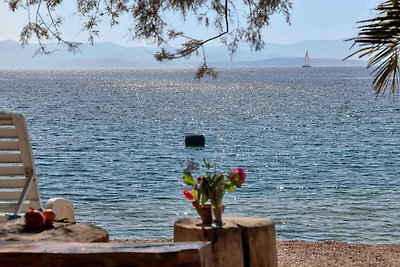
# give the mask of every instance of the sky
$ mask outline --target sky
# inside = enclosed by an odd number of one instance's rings
[[[376,13],[372,9],[385,0],[292,0],[293,6],[291,13],[291,25],[287,24],[283,16],[279,14],[273,16],[269,27],[264,32],[264,41],[269,42],[283,44],[290,44],[305,40],[335,40],[351,38],[356,36],[357,32],[357,21],[367,19],[371,17]],[[14,13],[9,10],[4,0],[0,0],[0,40],[13,40],[18,41],[20,31],[27,21],[27,12],[21,11]],[[101,37],[96,41],[112,42],[123,46],[144,45],[150,45],[149,43],[143,42],[132,42],[126,34],[126,30],[129,26],[128,23],[122,23],[117,27],[111,28],[107,25],[102,25],[100,31]],[[69,19],[62,30],[67,39],[75,41],[86,42],[88,36],[80,32],[82,20],[78,19]],[[63,11],[66,15],[72,13],[75,1],[70,1],[64,0],[67,6],[63,7]],[[172,18],[178,24],[179,20]],[[192,27],[192,25],[187,25],[186,28]]]

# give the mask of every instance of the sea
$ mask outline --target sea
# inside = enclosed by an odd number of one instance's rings
[[[334,240],[358,243],[384,244],[399,243],[400,237],[400,104],[389,97],[376,97],[372,85],[372,78],[367,69],[359,67],[327,67],[293,68],[220,68],[218,79],[206,78],[198,81],[194,77],[195,69],[176,68],[64,70],[0,70],[0,112],[21,112],[26,119],[31,139],[43,205],[51,197],[64,197],[73,201],[78,222],[92,223],[108,230],[112,239],[155,239],[172,237],[174,221],[181,217],[198,216],[190,202],[183,197],[182,170],[188,160],[214,163],[218,170],[228,172],[239,165],[247,170],[247,181],[242,187],[224,196],[225,210],[223,215],[269,218],[274,220],[278,239],[315,241]],[[205,148],[185,147],[183,138],[191,133],[203,133],[206,140]]]

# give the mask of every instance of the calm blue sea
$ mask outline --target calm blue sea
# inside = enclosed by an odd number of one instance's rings
[[[186,160],[216,162],[224,171],[240,165],[248,170],[248,181],[242,188],[225,197],[225,215],[267,217],[275,219],[278,239],[333,240],[368,243],[398,243],[400,239],[400,103],[394,103],[385,98],[375,98],[371,84],[372,79],[364,68],[314,68],[250,68],[220,69],[219,79],[193,80],[194,69],[74,70],[16,71],[0,71],[0,111],[23,113],[26,117],[31,136],[43,202],[52,197],[59,196],[71,199],[75,206],[78,220],[95,224],[107,228],[112,238],[129,238],[152,239],[172,236],[174,220],[183,216],[197,216],[192,206],[182,195],[181,173]],[[206,135],[206,148],[185,148],[183,141],[186,133],[201,132]]]

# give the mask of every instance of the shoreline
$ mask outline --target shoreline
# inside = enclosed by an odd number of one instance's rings
[[[295,240],[277,240],[278,263],[280,267],[291,266],[317,267],[322,266],[380,266],[391,267],[400,266],[400,244],[368,244],[350,243],[330,240],[318,242]],[[157,243],[172,242],[172,239],[143,240],[135,239],[113,239],[109,242],[116,243]]]

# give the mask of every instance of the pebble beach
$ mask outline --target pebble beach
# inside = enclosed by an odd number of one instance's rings
[[[400,244],[386,245],[355,244],[344,242],[333,241],[315,242],[311,242],[299,240],[277,240],[278,263],[280,267],[311,267],[334,266],[355,266],[359,267],[370,266],[376,266],[395,267],[400,266]],[[172,239],[144,240],[116,239],[109,241],[115,243],[145,243],[172,242]]]
[[[299,241],[278,241],[277,244],[279,266],[305,266],[309,267],[326,266],[355,266],[359,267],[366,266],[383,266],[387,267],[392,266],[400,266],[400,245],[378,245],[356,244],[335,241],[313,242]]]

